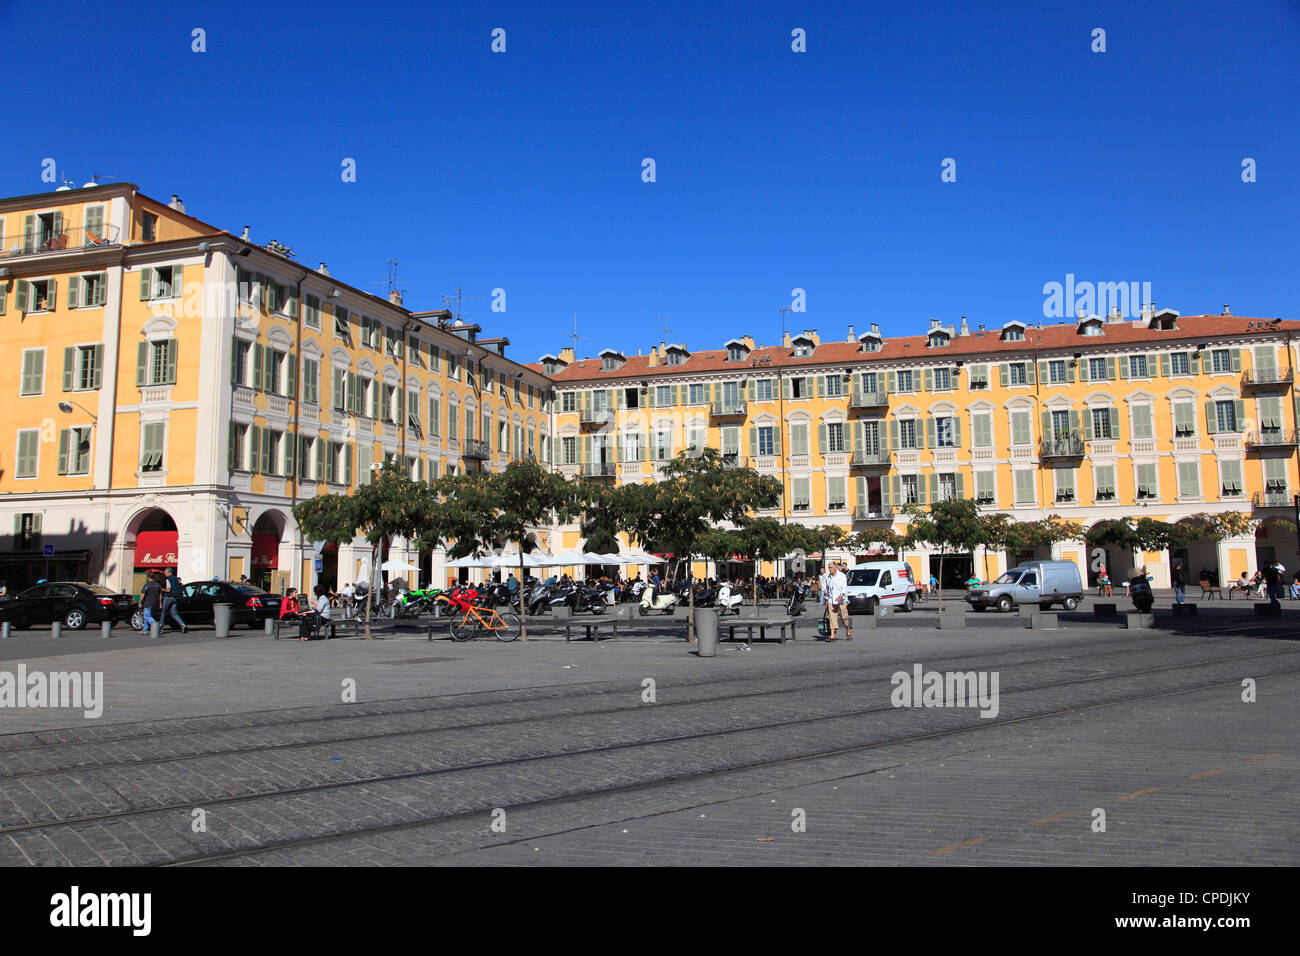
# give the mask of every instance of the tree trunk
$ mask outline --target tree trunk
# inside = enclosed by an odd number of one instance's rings
[[[939,613],[942,613],[942,592],[943,552],[940,552],[939,559],[939,573],[937,577],[937,588],[936,586]]]
[[[372,600],[377,592],[375,585],[378,568],[379,545],[372,545],[372,565],[371,586],[366,596],[365,619],[365,640],[372,640],[371,625],[371,614]]]
[[[524,554],[522,548],[522,540],[520,543],[520,565],[519,596],[520,606],[519,610],[521,622],[521,640],[527,641],[526,623],[527,603],[525,591]]]

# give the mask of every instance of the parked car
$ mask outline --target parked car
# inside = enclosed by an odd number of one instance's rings
[[[106,587],[80,582],[48,582],[32,586],[0,605],[0,620],[10,622],[16,629],[59,621],[69,630],[79,630],[87,625],[107,620],[114,623],[130,619],[136,608],[136,601],[130,594],[118,593]]]
[[[877,561],[858,564],[847,572],[849,612],[874,613],[877,606],[898,607],[910,612],[915,604],[917,586],[908,563],[900,561]]]
[[[232,608],[231,619],[232,626],[262,627],[265,620],[279,618],[280,597],[253,585],[214,580],[184,583],[177,601],[177,611],[186,624],[213,623],[213,606],[218,603],[230,604]]]
[[[1083,596],[1083,584],[1077,564],[1071,561],[1033,561],[1010,569],[991,584],[969,590],[966,601],[978,612],[994,606],[1004,613],[1021,604],[1036,604],[1045,609],[1059,602],[1066,611],[1074,610]]]

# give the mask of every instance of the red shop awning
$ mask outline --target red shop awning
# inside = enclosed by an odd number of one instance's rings
[[[278,565],[279,536],[275,533],[253,533],[252,538],[252,556],[251,560],[253,569],[276,569]]]
[[[162,568],[178,567],[178,531],[143,531],[136,534],[134,565],[137,569]]]

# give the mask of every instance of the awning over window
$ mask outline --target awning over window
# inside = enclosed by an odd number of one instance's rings
[[[137,533],[135,549],[134,564],[136,569],[169,568],[178,566],[178,531],[142,531]]]

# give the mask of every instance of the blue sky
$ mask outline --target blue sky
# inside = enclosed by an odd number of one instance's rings
[[[1295,287],[1300,215],[1300,3],[1288,0],[1073,3],[933,3],[374,4],[339,3],[61,3],[54,18],[46,7],[0,0],[0,26],[12,69],[0,177],[4,196],[39,192],[43,157],[80,184],[95,173],[130,181],[163,200],[178,192],[193,215],[261,242],[277,239],[355,285],[381,294],[389,257],[396,257],[408,308],[435,308],[458,285],[471,297],[464,310],[490,333],[510,336],[512,357],[526,361],[566,345],[577,313],[580,356],[611,346],[632,354],[666,338],[704,349],[746,332],[774,343],[793,289],[806,289],[806,311],[788,322],[834,339],[878,321],[886,334],[918,334],[931,318],[991,325],[1042,317],[1044,282],[1150,281],[1158,307],[1300,319]],[[490,312],[492,289],[506,289],[506,312]],[[793,28],[806,30],[807,53],[791,52]],[[1257,182],[1241,182],[1243,158],[1257,161]],[[491,53],[491,32],[506,29],[506,53]],[[207,53],[191,52],[193,28],[205,29]],[[956,160],[956,183],[940,182],[943,159]],[[340,179],[345,157],[357,161],[357,182]],[[642,182],[643,158],[654,158],[657,182]],[[1096,27],[1106,30],[1106,53],[1091,52]],[[34,49],[12,38],[46,36]]]

